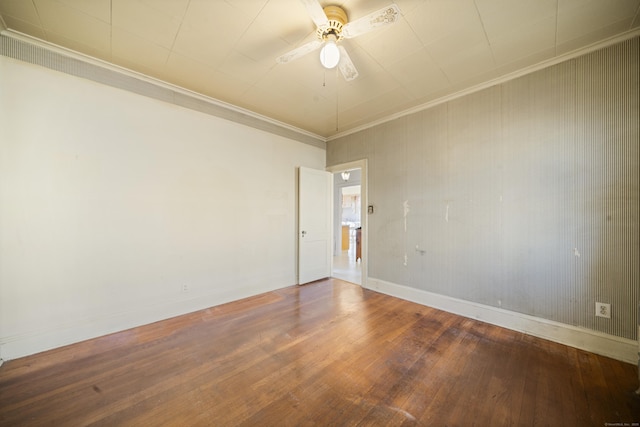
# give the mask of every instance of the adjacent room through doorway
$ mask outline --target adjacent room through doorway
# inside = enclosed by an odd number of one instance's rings
[[[361,232],[362,228],[361,195],[362,188],[361,183],[361,169],[352,169],[334,173],[334,228],[333,263],[332,276],[353,283],[362,285],[362,239]]]

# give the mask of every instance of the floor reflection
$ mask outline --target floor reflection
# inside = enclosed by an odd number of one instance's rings
[[[347,281],[353,283],[361,285],[362,281],[361,268],[362,264],[361,261],[356,262],[355,255],[355,244],[351,244],[349,250],[342,251],[342,253],[338,256],[333,256],[333,264],[332,277]]]

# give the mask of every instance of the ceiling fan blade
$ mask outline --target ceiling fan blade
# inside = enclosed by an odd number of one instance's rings
[[[308,13],[313,21],[317,27],[322,28],[328,26],[329,22],[327,17],[323,9],[318,0],[300,0],[307,10]]]
[[[343,28],[342,33],[345,38],[353,38],[382,26],[395,23],[400,17],[400,10],[398,6],[394,4],[388,6],[347,24]]]
[[[325,42],[318,40],[314,40],[295,49],[284,54],[276,59],[276,63],[277,62],[282,64],[290,62],[318,49]]]
[[[340,61],[338,66],[342,74],[346,81],[351,81],[358,77],[359,74],[353,63],[346,50],[343,46],[339,45],[338,48],[340,52]]]

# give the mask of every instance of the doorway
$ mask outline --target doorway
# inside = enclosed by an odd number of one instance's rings
[[[333,176],[333,204],[334,208],[333,217],[333,238],[332,251],[333,258],[331,275],[336,278],[364,286],[366,282],[366,217],[367,213],[366,186],[366,160],[333,166],[327,169]]]

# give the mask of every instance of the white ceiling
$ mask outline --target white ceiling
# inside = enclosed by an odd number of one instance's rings
[[[288,64],[276,64],[275,58],[315,38],[315,27],[300,0],[0,0],[0,15],[9,31],[18,32],[88,55],[249,110],[326,138],[423,104],[515,71],[640,28],[640,0],[394,0],[403,15],[397,23],[343,42],[361,76],[347,83],[336,70],[323,70],[316,52]],[[388,5],[392,0],[321,0],[322,7],[332,4],[343,6],[351,21]]]

